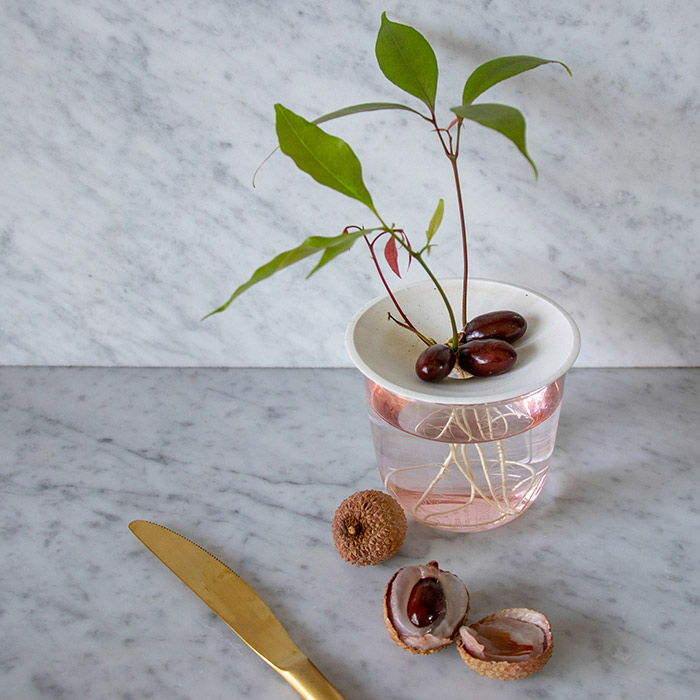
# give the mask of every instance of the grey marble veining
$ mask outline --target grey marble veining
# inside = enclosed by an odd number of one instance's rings
[[[227,314],[201,324],[198,319],[220,303],[262,263],[311,234],[335,235],[349,224],[374,224],[363,206],[314,185],[279,153],[261,170],[254,189],[251,176],[275,144],[273,106],[276,101],[310,117],[361,101],[413,101],[382,78],[372,49],[381,13],[419,28],[435,46],[441,69],[438,108],[444,122],[459,99],[465,78],[477,64],[502,54],[532,54],[561,59],[573,68],[574,78],[549,65],[492,90],[488,99],[518,106],[528,118],[528,147],[541,172],[537,183],[524,159],[499,135],[470,128],[465,134],[463,180],[467,207],[473,274],[534,287],[572,311],[585,338],[578,366],[697,366],[699,361],[697,241],[700,157],[693,136],[700,128],[696,2],[688,0],[654,4],[533,0],[466,2],[381,1],[319,2],[138,0],[6,0],[0,8],[0,278],[0,365],[245,366],[349,366],[341,338],[352,311],[382,291],[362,245],[306,283],[303,278],[310,267],[285,273],[249,291]],[[377,113],[335,121],[327,127],[352,144],[363,162],[366,182],[383,216],[420,238],[440,196],[449,209],[432,259],[440,276],[459,275],[453,188],[447,165],[422,121],[404,113]]]
[[[655,697],[692,700],[700,682],[700,654],[697,643],[700,512],[698,508],[698,370],[574,370],[568,379],[558,441],[549,478],[539,499],[524,515],[505,527],[475,535],[446,535],[412,523],[404,546],[394,558],[376,567],[357,568],[343,562],[332,545],[330,522],[337,503],[359,488],[379,487],[358,373],[348,370],[192,370],[0,368],[0,625],[0,687],[7,700],[56,698],[294,698],[298,696],[133,537],[126,525],[136,518],[153,519],[200,543],[243,575],[275,610],[296,641],[349,700],[479,697],[497,700],[533,697],[561,700]],[[454,649],[419,659],[396,648],[384,629],[380,603],[385,583],[399,566],[435,559],[465,580],[472,594],[471,620],[506,606],[528,606],[545,612],[553,624],[556,651],[543,671],[527,680],[507,683],[485,679],[466,668]]]

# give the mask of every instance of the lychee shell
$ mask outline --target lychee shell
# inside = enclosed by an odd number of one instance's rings
[[[396,575],[395,573],[391,580],[387,585],[385,589],[385,593],[383,599],[383,614],[385,625],[391,638],[400,648],[413,654],[428,655],[441,650],[446,647],[441,647],[430,649],[420,649],[407,645],[401,638],[392,623],[389,614],[389,597],[391,586]]]
[[[452,645],[454,640],[451,640],[442,646],[430,649],[420,649],[407,645],[402,639],[392,623],[389,612],[389,602],[391,587],[400,570],[399,569],[392,577],[385,588],[385,592],[383,598],[383,616],[385,624],[391,638],[400,648],[413,654],[426,655],[441,651],[446,648]],[[468,597],[467,600],[467,608],[461,624],[466,624],[470,606]],[[437,562],[429,562],[433,564],[437,566]]]
[[[541,655],[522,661],[515,662],[509,661],[492,661],[480,659],[473,656],[467,651],[459,637],[457,639],[457,647],[460,655],[465,662],[473,670],[484,676],[505,681],[525,678],[542,669],[552,655],[553,649],[553,639],[549,622],[541,613],[537,613],[545,626],[544,628],[546,645]],[[521,608],[510,608],[493,613],[479,620],[477,624],[491,621],[500,617],[513,617],[519,620],[523,613],[528,614],[537,612]]]
[[[407,526],[405,513],[397,501],[389,494],[376,490],[364,490],[351,495],[338,506],[334,515],[332,526],[333,539],[337,550],[346,561],[359,566],[373,565],[382,562],[394,555],[404,542]]]

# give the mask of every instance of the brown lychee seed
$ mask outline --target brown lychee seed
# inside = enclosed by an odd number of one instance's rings
[[[392,639],[400,648],[414,654],[430,654],[441,650],[452,644],[460,628],[466,621],[469,609],[469,594],[463,582],[455,575],[440,569],[434,560],[425,565],[404,567],[396,572],[386,587],[383,603],[385,625]]]
[[[461,657],[472,669],[485,676],[496,679],[509,680],[524,678],[542,669],[552,655],[553,641],[550,623],[542,613],[524,608],[511,608],[488,615],[472,625],[461,627],[457,645]]]
[[[354,565],[363,566],[378,564],[388,559],[396,553],[403,543],[407,528],[407,522],[405,514],[398,502],[390,495],[377,490],[365,490],[354,494],[345,499],[337,508],[332,523],[332,532],[335,545],[342,558]]]

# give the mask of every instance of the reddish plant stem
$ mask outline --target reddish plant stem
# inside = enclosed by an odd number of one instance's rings
[[[454,144],[452,140],[452,136],[448,129],[446,132],[450,143],[446,143],[443,134],[443,130],[439,128],[433,113],[432,122],[435,128],[444,150],[446,156],[451,162],[456,191],[461,232],[463,260],[462,317],[462,322],[465,326],[467,322],[467,295],[469,264],[468,263],[468,250],[466,225],[464,207],[459,174],[458,165],[459,146],[462,123],[461,119],[457,120],[457,136]]]
[[[468,276],[469,268],[468,261],[467,238],[463,202],[456,156],[452,161],[453,172],[456,188],[461,229],[463,258],[463,281],[462,304],[462,322],[465,326],[467,322],[467,294]]]
[[[376,268],[381,281],[387,292],[393,304],[405,323],[405,327],[413,332],[428,346],[434,344],[416,329],[404,312],[394,295],[383,273],[374,250],[374,245],[382,233],[371,242],[365,234],[364,238],[370,251],[371,256]]]

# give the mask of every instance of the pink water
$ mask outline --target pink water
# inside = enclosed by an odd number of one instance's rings
[[[387,490],[395,496],[409,516],[427,525],[441,529],[463,532],[485,530],[510,522],[531,505],[541,491],[547,475],[555,442],[563,384],[556,383],[539,391],[511,402],[474,407],[436,406],[410,400],[397,400],[375,391],[372,396],[381,398],[380,408],[390,407],[390,423],[370,407],[369,416],[380,475]]]

